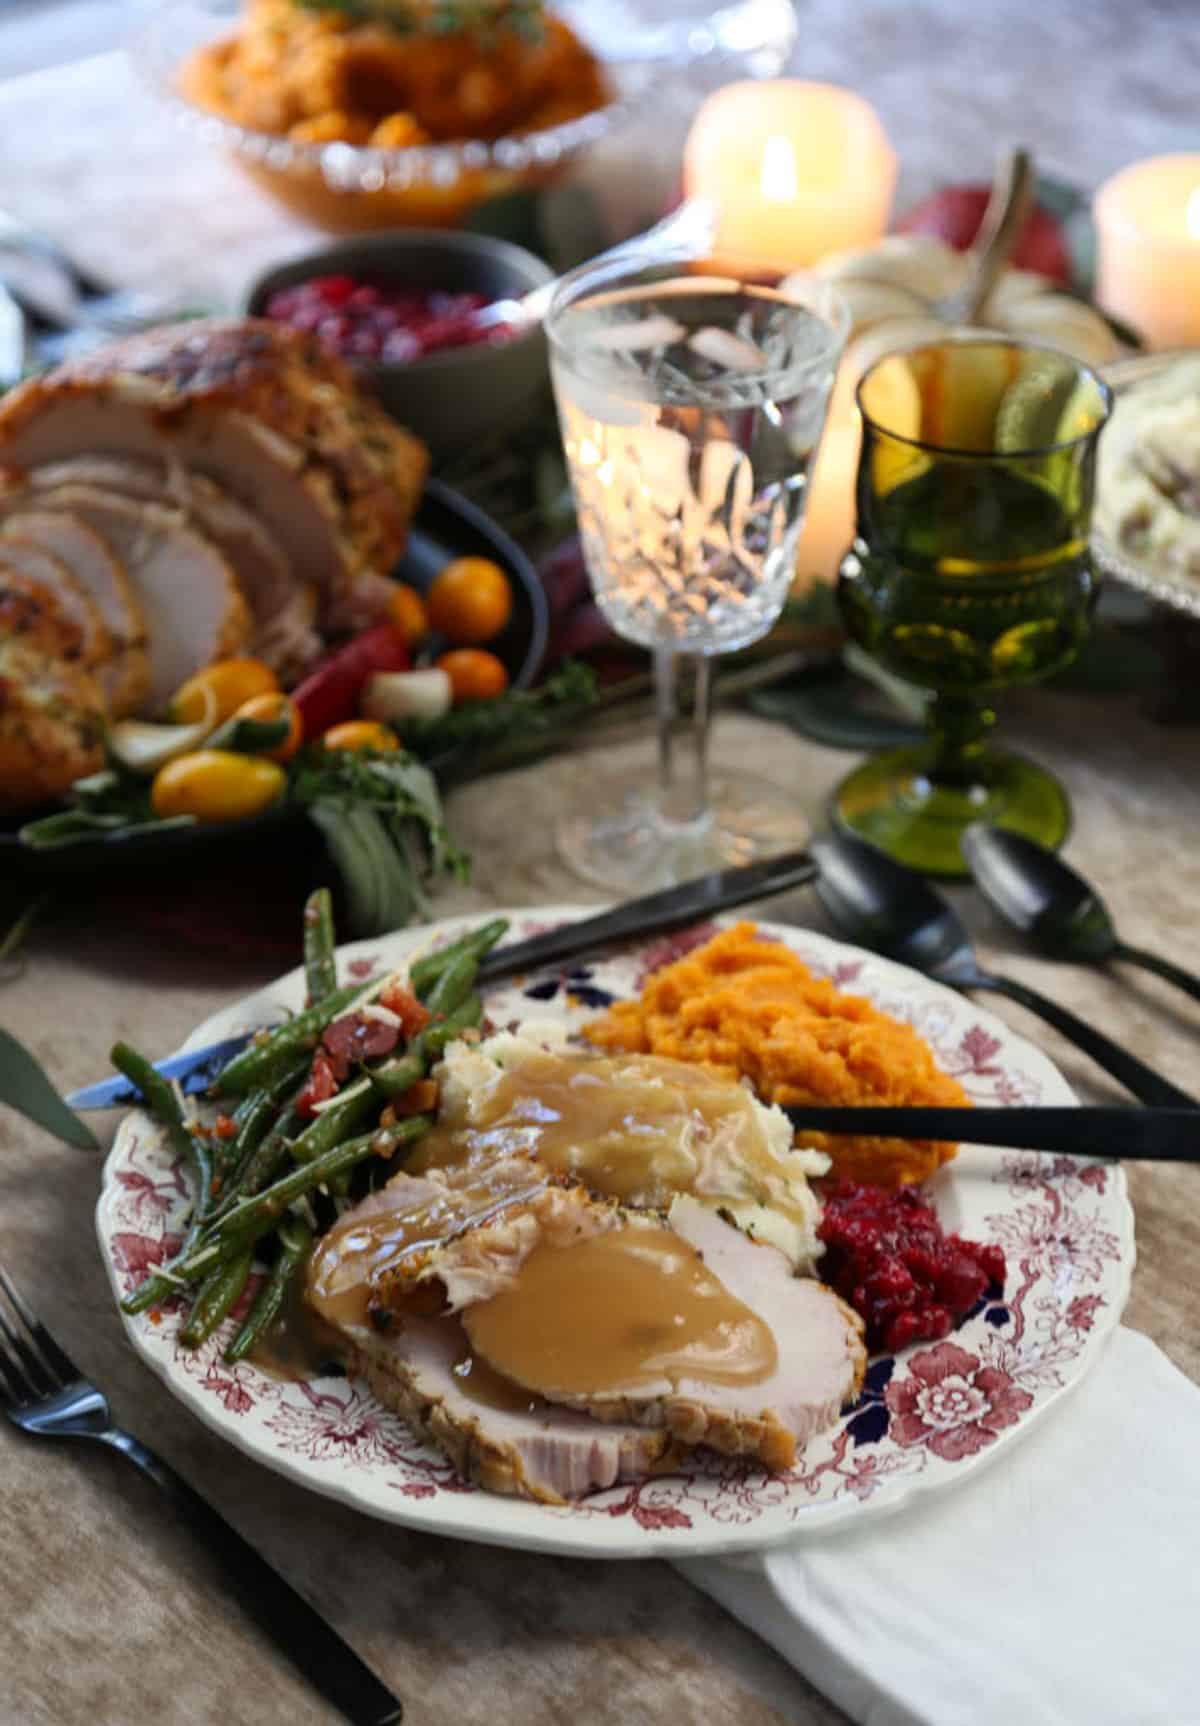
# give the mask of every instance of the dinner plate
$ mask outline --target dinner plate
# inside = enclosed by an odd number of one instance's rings
[[[1200,577],[1135,554],[1119,544],[1098,525],[1091,534],[1091,549],[1096,566],[1102,574],[1177,612],[1200,619]],[[1132,356],[1103,368],[1103,375],[1112,387],[1118,400],[1135,386],[1158,377],[1181,359],[1196,360],[1195,350],[1177,350],[1166,352]],[[1097,501],[1096,518],[1103,520],[1103,497]]]
[[[966,1148],[927,1187],[946,1230],[1003,1245],[1009,1270],[1003,1298],[985,1300],[947,1340],[871,1359],[862,1393],[831,1430],[808,1443],[788,1473],[769,1473],[756,1463],[714,1456],[559,1507],[506,1498],[472,1487],[360,1383],[334,1376],[298,1383],[273,1380],[248,1361],[230,1367],[220,1358],[229,1330],[194,1352],[178,1346],[178,1313],[124,1320],[133,1346],[180,1400],[225,1439],[273,1470],[375,1517],[451,1537],[583,1557],[678,1557],[737,1552],[839,1527],[850,1528],[965,1480],[1017,1441],[1080,1380],[1117,1324],[1129,1290],[1135,1255],[1132,1212],[1121,1167],[1072,1157]],[[1042,1053],[965,998],[907,969],[805,930],[762,923],[763,932],[788,944],[817,972],[914,1025],[978,1104],[1074,1103],[1070,1087]],[[136,1111],[123,1122],[105,1167],[97,1217],[99,1239],[116,1297],[124,1295],[178,1246],[186,1186],[148,1116]],[[712,926],[634,948],[571,973],[521,977],[489,993],[488,1010],[495,1022],[552,1017],[577,1027],[612,999],[633,996],[646,974],[712,931]],[[186,1049],[277,1019],[303,1002],[303,973],[299,969],[198,1025]],[[363,978],[401,963],[415,948],[459,934],[477,918],[462,918],[341,949],[341,974]],[[558,907],[539,913],[511,912],[511,940],[595,910]]]
[[[487,645],[504,661],[512,688],[530,688],[539,673],[547,645],[549,613],[544,588],[529,558],[487,514],[457,492],[438,481],[428,479],[403,557],[393,572],[396,578],[424,592],[449,560],[474,555],[495,561],[509,576],[514,601],[511,615],[502,633]],[[242,851],[248,842],[256,846],[303,819],[298,809],[286,803],[244,820],[123,835],[117,832],[57,849],[35,851],[20,844],[19,827],[33,816],[0,817],[0,870],[10,867],[41,878],[92,875],[97,871],[164,864],[180,858],[187,859],[232,844]],[[435,771],[451,762],[453,755],[430,763]]]

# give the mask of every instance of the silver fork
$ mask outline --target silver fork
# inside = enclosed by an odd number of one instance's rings
[[[184,1522],[226,1566],[227,1579],[243,1606],[321,1694],[357,1726],[395,1726],[402,1718],[402,1705],[299,1593],[165,1461],[113,1422],[106,1396],[80,1372],[28,1306],[0,1264],[0,1408],[14,1425],[31,1436],[82,1440],[116,1450],[157,1484]]]

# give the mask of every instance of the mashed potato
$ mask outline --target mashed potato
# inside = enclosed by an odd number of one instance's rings
[[[500,1033],[483,1042],[452,1044],[437,1072],[441,1097],[438,1126],[409,1166],[525,1151],[550,1167],[632,1207],[666,1210],[675,1194],[690,1193],[755,1238],[778,1246],[799,1273],[811,1273],[822,1250],[815,1234],[820,1209],[807,1181],[827,1171],[829,1159],[818,1150],[793,1148],[791,1125],[780,1109],[762,1105],[744,1085],[685,1064],[655,1056],[621,1055],[609,1057],[569,1049],[564,1025],[530,1020],[516,1032]]]

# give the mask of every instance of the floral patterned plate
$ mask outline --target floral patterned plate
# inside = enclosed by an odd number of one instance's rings
[[[522,1548],[599,1557],[693,1556],[759,1547],[894,1510],[914,1497],[961,1481],[1025,1433],[1089,1368],[1127,1299],[1134,1258],[1133,1220],[1122,1169],[1080,1159],[968,1148],[940,1172],[928,1189],[947,1228],[1004,1246],[1009,1284],[969,1316],[950,1340],[871,1361],[861,1396],[831,1431],[810,1442],[788,1474],[718,1457],[558,1508],[503,1498],[471,1487],[361,1385],[336,1376],[298,1384],[275,1381],[247,1362],[230,1368],[221,1361],[222,1334],[196,1352],[177,1346],[178,1314],[126,1320],[133,1345],[180,1399],[220,1434],[270,1468],[377,1517],[445,1535]],[[899,966],[801,929],[763,924],[764,931],[792,946],[812,968],[916,1026],[980,1104],[1070,1103],[1073,1094],[1047,1058],[969,1001]],[[137,1111],[125,1118],[107,1162],[97,1216],[100,1244],[118,1297],[177,1247],[187,1185],[148,1117]],[[575,1025],[614,998],[633,995],[645,974],[712,932],[710,926],[572,972],[517,979],[488,998],[495,1021],[560,1015]],[[299,970],[200,1025],[186,1046],[197,1046],[280,1017],[303,1000]],[[418,945],[456,936],[474,917],[341,949],[341,972],[355,978],[397,964]],[[538,916],[512,913],[513,940],[585,912],[557,907]]]

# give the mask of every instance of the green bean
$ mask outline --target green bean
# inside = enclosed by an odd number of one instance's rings
[[[309,1163],[337,1145],[351,1132],[360,1127],[378,1105],[378,1098],[369,1085],[364,1084],[361,1090],[354,1086],[334,1100],[287,1146],[296,1163]]]
[[[371,1155],[390,1157],[402,1146],[414,1142],[433,1125],[432,1116],[413,1116],[390,1127],[377,1129],[337,1145],[309,1163],[301,1164],[257,1196],[248,1197],[217,1222],[194,1250],[178,1257],[167,1269],[179,1280],[192,1281],[273,1230],[284,1211],[296,1200],[324,1186]]]
[[[498,942],[508,930],[507,919],[494,919],[444,947],[417,960],[410,968],[409,979],[413,991],[424,999],[427,991],[437,980],[448,966],[463,955],[472,955],[478,960]]]
[[[189,1130],[178,1094],[167,1079],[159,1073],[148,1059],[123,1042],[117,1042],[109,1053],[112,1064],[130,1080],[141,1094],[149,1110],[166,1128],[174,1151],[185,1160],[191,1160],[196,1147],[196,1137]]]
[[[434,1019],[443,1019],[457,1008],[472,991],[478,968],[478,957],[473,954],[463,954],[444,970],[425,997],[424,1004]]]
[[[329,888],[322,887],[314,890],[307,901],[303,912],[304,958],[308,1005],[312,1005],[334,991],[337,983],[334,930],[332,914],[332,898]]]
[[[370,982],[344,986],[326,995],[319,1001],[283,1024],[263,1034],[261,1041],[253,1040],[230,1060],[214,1082],[213,1089],[216,1094],[243,1094],[261,1085],[273,1083],[298,1053],[311,1046],[328,1025],[374,985]]]
[[[257,1192],[268,1183],[286,1156],[290,1137],[301,1128],[301,1119],[291,1106],[307,1079],[309,1060],[306,1056],[284,1074],[273,1087],[253,1093],[238,1111],[239,1137],[233,1143],[241,1149],[234,1171],[222,1189],[218,1215],[244,1194]]]
[[[179,1342],[190,1348],[199,1346],[217,1329],[241,1296],[249,1276],[253,1257],[253,1249],[247,1248],[211,1272],[202,1283],[198,1291],[188,1320],[179,1333]]]
[[[282,1221],[278,1230],[279,1250],[270,1274],[260,1290],[251,1311],[224,1354],[226,1363],[234,1364],[245,1356],[259,1339],[273,1324],[281,1309],[291,1280],[301,1268],[309,1253],[313,1238],[312,1230],[303,1219],[291,1214]]]
[[[433,1058],[441,1054],[447,1045],[465,1030],[479,1024],[482,1016],[482,1003],[478,994],[473,992],[452,1012],[435,1024],[431,1024],[411,1042],[405,1054],[370,1072],[371,1082],[377,1091],[388,1098],[402,1095],[425,1076]]]
[[[172,1150],[191,1167],[196,1187],[189,1224],[181,1250],[184,1254],[195,1245],[212,1204],[213,1173],[211,1155],[203,1138],[189,1131],[177,1093],[147,1059],[125,1043],[117,1043],[110,1052],[111,1063],[138,1088],[151,1112],[165,1127]],[[125,1311],[138,1312],[169,1297],[177,1285],[159,1272],[143,1280],[129,1300],[138,1304],[125,1306]]]

